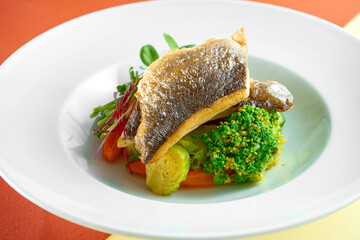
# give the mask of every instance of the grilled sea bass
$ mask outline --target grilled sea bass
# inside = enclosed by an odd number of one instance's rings
[[[261,180],[266,170],[277,163],[285,140],[282,134],[282,127],[286,120],[280,112],[287,111],[293,107],[293,96],[286,87],[275,81],[260,82],[249,77],[247,58],[247,45],[244,30],[240,29],[228,39],[211,39],[193,48],[179,47],[168,34],[163,35],[171,49],[161,59],[152,45],[144,45],[140,51],[140,58],[147,67],[143,74],[130,68],[130,82],[116,87],[118,92],[114,93],[114,100],[102,106],[96,107],[90,117],[102,117],[96,124],[101,128],[91,130],[96,136],[105,138],[95,155],[96,156],[101,148],[106,161],[112,161],[123,152],[129,172],[146,176],[146,183],[155,194],[166,195],[178,190],[179,186],[205,186],[217,184],[240,183],[247,181]]]
[[[247,46],[244,29],[240,29],[228,39],[211,39],[196,47],[189,49],[177,49],[169,51],[165,55],[154,62],[148,67],[139,83],[136,95],[139,104],[141,115],[141,120],[135,138],[135,146],[141,155],[140,159],[145,163],[158,161],[167,152],[169,148],[184,136],[202,124],[208,121],[218,114],[248,97],[250,84],[247,60]]]
[[[248,98],[240,102],[236,107],[240,107],[244,105],[252,105],[270,110],[276,109],[274,110],[281,112],[285,112],[289,110],[293,107],[294,99],[290,91],[283,85],[275,81],[258,81],[254,79],[251,79],[250,86],[250,94]]]
[[[240,109],[239,108],[245,105],[251,105],[269,110],[273,110],[274,109],[278,112],[285,112],[289,110],[293,107],[294,103],[294,99],[290,91],[283,85],[275,81],[260,81],[250,78],[250,95],[245,99],[239,103],[216,116],[212,120],[220,119],[228,117],[231,113],[236,112]]]
[[[238,111],[239,107],[246,105],[251,105],[264,108],[268,110],[274,109],[280,112],[285,112],[291,109],[294,103],[294,99],[290,91],[283,85],[275,81],[260,81],[250,78],[250,95],[245,99],[239,103],[232,107],[222,112],[215,116],[212,120],[224,118],[228,117],[232,113]],[[118,143],[119,147],[125,147],[129,145],[129,144],[133,144],[137,129],[140,124],[140,120],[141,116],[140,112],[140,108],[138,106],[134,110],[125,129],[125,137],[119,139]]]

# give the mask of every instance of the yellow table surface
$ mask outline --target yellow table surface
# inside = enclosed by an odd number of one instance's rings
[[[300,226],[285,230],[264,235],[244,238],[236,238],[243,240],[320,240],[360,240],[360,200],[357,201],[342,209],[328,216]],[[356,17],[351,20],[344,28],[360,37],[360,12]],[[107,240],[144,240],[148,238],[143,238],[121,235],[116,235],[112,234]]]

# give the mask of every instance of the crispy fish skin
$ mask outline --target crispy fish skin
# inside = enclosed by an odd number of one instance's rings
[[[251,78],[250,87],[250,94],[248,98],[238,104],[236,107],[240,107],[244,105],[252,105],[270,110],[274,109],[280,112],[284,112],[289,110],[293,107],[294,99],[290,91],[283,85],[275,81],[258,81]]]
[[[232,113],[238,111],[239,107],[246,105],[253,105],[257,107],[261,107],[270,110],[275,109],[276,111],[283,112],[290,110],[293,106],[294,102],[294,99],[290,91],[283,85],[275,81],[265,81],[263,82],[250,78],[250,93],[249,97],[232,107],[216,115],[212,120],[220,119],[228,117]],[[118,147],[126,147],[127,144],[132,144],[138,127],[140,123],[141,116],[139,107],[134,109],[133,114],[130,119],[127,125],[125,130],[126,134],[123,140],[121,137],[118,142],[120,143]],[[131,139],[133,141],[128,141]]]
[[[252,105],[258,107],[264,108],[268,110],[272,110],[274,109],[279,112],[285,112],[291,109],[294,103],[294,99],[290,91],[283,85],[275,81],[260,81],[250,78],[250,95],[245,99],[239,103],[223,112],[222,112],[215,116],[212,120],[222,119],[228,117],[232,113],[238,111],[240,106],[247,105]]]
[[[131,115],[127,122],[125,127],[124,132],[119,138],[117,141],[117,147],[119,148],[123,148],[134,143],[134,139],[137,132],[138,126],[140,125],[141,113],[140,108],[138,103],[137,103],[134,108]]]
[[[250,84],[247,60],[247,46],[244,29],[240,29],[229,39],[211,39],[196,47],[189,49],[179,49],[171,50],[148,67],[139,83],[136,95],[141,111],[141,121],[135,137],[135,145],[141,156],[142,163],[154,162],[161,158],[171,146],[188,133],[221,112],[238,103],[248,97]]]
[[[125,130],[124,139],[134,139],[137,132],[138,127],[140,123],[141,117],[141,113],[140,109],[139,104],[136,104],[135,108],[134,108],[132,113],[125,127]]]

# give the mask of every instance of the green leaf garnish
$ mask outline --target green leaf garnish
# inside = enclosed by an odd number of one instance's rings
[[[117,91],[122,95],[126,92],[128,85],[129,84],[125,84],[121,85],[118,85],[117,87]]]
[[[185,45],[180,47],[180,49],[185,48],[191,48],[197,45],[193,44],[189,44],[191,45]]]
[[[178,48],[179,48],[179,47],[175,40],[169,35],[165,33],[163,33],[163,35],[165,39],[171,50]]]
[[[142,73],[137,72],[139,71],[134,71],[134,67],[130,67],[129,72],[131,81],[125,84],[119,85],[116,87],[118,92],[119,92],[119,95],[117,99],[115,104],[115,100],[112,101],[102,106],[95,107],[92,112],[90,116],[91,118],[95,118],[96,117],[100,114],[100,120],[98,120],[97,125],[99,126],[103,124],[114,114],[116,107],[120,102],[123,96],[129,88],[131,83],[135,84],[139,83],[138,82],[142,77]],[[129,97],[132,98],[136,92],[137,88],[136,86],[135,88],[130,91]]]
[[[112,101],[102,106],[95,107],[93,110],[93,113],[89,116],[92,118],[96,117],[99,113],[101,114],[101,118],[105,117],[105,111],[111,111],[116,108],[116,105],[115,100]],[[120,96],[117,100],[117,103],[118,105],[121,100],[121,97]]]
[[[155,48],[151,45],[146,45],[142,47],[140,51],[140,57],[143,63],[147,66],[148,66],[153,62],[159,58],[159,56]]]
[[[139,73],[138,71],[134,71],[134,68],[132,67],[130,67],[129,71],[131,82],[136,83],[142,78],[142,74],[144,73]],[[144,68],[143,70],[145,70]]]

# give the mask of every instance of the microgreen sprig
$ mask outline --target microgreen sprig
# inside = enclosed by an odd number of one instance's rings
[[[149,66],[152,62],[156,61],[159,57],[159,55],[154,46],[147,44],[140,49],[140,58],[144,64],[144,65]],[[179,46],[175,40],[168,34],[167,33],[163,33],[163,36],[170,49],[170,50],[186,48],[191,48],[195,46],[194,44],[186,45],[179,47]]]
[[[149,66],[151,63],[159,58],[159,56],[155,48],[151,45],[146,45],[142,47],[140,51],[140,57],[143,63],[147,66]]]
[[[169,35],[165,33],[163,33],[163,36],[165,40],[169,46],[171,50],[178,48],[179,48],[179,47],[175,40]]]
[[[125,93],[131,88],[130,94],[129,96],[130,98],[134,97],[134,95],[137,89],[137,85],[138,81],[142,78],[142,73],[137,72],[139,71],[134,71],[134,67],[130,67],[129,71],[130,77],[130,82],[122,85],[119,85],[115,88],[117,88],[117,95],[116,100],[114,100],[102,106],[99,106],[94,108],[92,114],[91,112],[90,118],[96,118],[99,114],[101,118],[97,123],[97,125],[100,126],[104,125],[114,114],[116,109],[117,109],[117,105],[119,105]],[[95,134],[99,136],[103,133],[102,131],[99,135],[97,131],[93,131]]]

